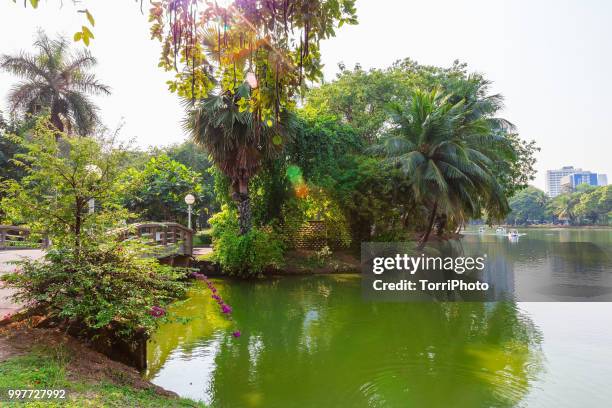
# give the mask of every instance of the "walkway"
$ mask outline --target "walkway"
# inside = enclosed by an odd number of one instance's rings
[[[12,272],[15,268],[15,266],[8,263],[8,262],[20,260],[22,258],[37,259],[43,257],[43,251],[36,249],[26,249],[22,250],[0,250],[0,276],[10,272]],[[0,319],[8,313],[14,313],[21,307],[6,297],[10,296],[14,291],[11,289],[0,287]]]

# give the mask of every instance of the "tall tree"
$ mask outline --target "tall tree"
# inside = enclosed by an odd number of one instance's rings
[[[138,214],[140,219],[148,221],[174,221],[186,223],[187,211],[184,201],[185,194],[194,194],[197,198],[195,209],[197,214],[204,202],[201,198],[202,190],[201,179],[198,173],[178,162],[170,159],[167,155],[161,154],[150,159],[142,169],[129,168],[124,175],[126,185],[123,192],[123,203],[127,209]]]
[[[296,96],[305,89],[306,81],[317,81],[322,77],[319,46],[321,40],[334,36],[336,28],[346,23],[356,23],[354,0],[277,0],[267,1],[237,0],[225,8],[211,2],[199,10],[197,0],[180,1],[164,0],[154,4],[152,34],[165,44],[160,66],[170,70],[177,70],[176,79],[170,82],[170,89],[191,102],[186,125],[196,142],[203,144],[220,170],[231,179],[234,199],[238,205],[241,233],[246,233],[251,227],[251,214],[248,188],[249,180],[258,172],[266,158],[281,151],[290,134],[290,113],[296,105]]]
[[[496,215],[506,214],[508,205],[502,189],[490,169],[496,157],[494,146],[501,144],[503,137],[496,133],[485,118],[473,116],[473,111],[467,108],[465,98],[453,104],[450,96],[439,91],[425,92],[416,90],[405,104],[396,103],[390,106],[392,126],[389,132],[374,149],[385,155],[387,164],[401,169],[409,180],[415,201],[428,208],[429,214],[426,229],[419,243],[420,248],[427,242],[437,216],[459,219],[479,215],[484,207]]]
[[[549,199],[544,192],[532,186],[528,186],[528,187],[520,191],[509,200],[511,211],[507,219],[511,224],[524,224],[530,221],[540,221],[546,219],[547,208],[549,204]]]
[[[99,120],[96,107],[89,95],[110,94],[110,88],[99,82],[89,70],[96,65],[96,59],[86,50],[70,52],[68,39],[60,37],[52,40],[43,32],[39,32],[38,37],[34,44],[35,54],[23,52],[15,56],[5,55],[0,56],[0,68],[23,79],[12,88],[8,97],[12,113],[36,115],[42,113],[49,113],[51,122],[58,131],[83,135],[91,134]]]
[[[14,142],[19,144],[22,153],[16,154],[14,159],[25,172],[25,176],[18,182],[14,180],[5,180],[0,187],[5,194],[0,204],[10,221],[17,223],[26,223],[36,232],[47,233],[53,241],[61,246],[66,245],[80,252],[83,247],[97,240],[100,232],[117,226],[120,221],[127,219],[127,212],[116,204],[120,187],[118,179],[126,158],[125,148],[113,144],[111,139],[98,141],[93,138],[82,138],[58,133],[49,123],[48,118],[40,118],[32,130],[33,137],[10,136]],[[90,211],[92,200],[96,201],[96,211]]]

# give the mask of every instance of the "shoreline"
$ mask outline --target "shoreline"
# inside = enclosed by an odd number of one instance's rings
[[[176,393],[154,384],[144,379],[139,371],[134,368],[111,359],[89,347],[87,343],[71,336],[58,329],[36,328],[36,318],[31,318],[6,325],[0,328],[0,383],[4,388],[59,389],[66,390],[66,400],[48,400],[48,402],[61,402],[78,405],[92,402],[101,406],[139,406],[162,407],[172,406],[205,407],[203,403],[179,397]],[[16,384],[12,382],[14,378],[19,378],[20,383]],[[41,366],[46,368],[39,372]]]

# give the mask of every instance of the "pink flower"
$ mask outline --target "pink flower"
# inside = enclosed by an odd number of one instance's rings
[[[238,329],[236,332],[235,330],[232,334],[233,336],[237,338],[241,336],[241,333]]]
[[[165,311],[164,309],[158,306],[153,306],[150,311],[149,313],[154,317],[158,318],[164,316],[166,312]]]
[[[232,312],[232,308],[228,305],[226,304],[222,304],[221,307],[223,313],[226,314],[230,314]]]

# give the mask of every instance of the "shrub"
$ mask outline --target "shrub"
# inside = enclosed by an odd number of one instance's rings
[[[111,327],[118,330],[118,334],[127,338],[137,330],[142,329],[150,331],[165,317],[164,306],[184,294],[185,284],[178,280],[185,275],[184,271],[159,264],[155,258],[143,256],[144,246],[134,242],[111,242],[80,251],[68,248],[50,250],[42,261],[26,260],[19,263],[16,272],[3,276],[2,280],[16,289],[15,300],[39,309],[49,317],[62,322],[75,324],[94,331],[106,327]]]
[[[259,275],[268,268],[277,268],[283,263],[283,247],[282,242],[273,231],[268,231],[254,226],[247,234],[240,235],[238,225],[236,211],[230,210],[228,206],[223,206],[222,211],[214,215],[209,222],[212,226],[212,233],[214,248],[213,260],[219,263],[223,271],[229,274],[244,277],[250,277]]]
[[[161,265],[150,252],[153,248],[134,241],[117,242],[117,237],[109,232],[125,226],[129,213],[118,205],[121,189],[119,177],[127,159],[127,151],[110,140],[77,137],[57,132],[43,117],[37,123],[32,137],[13,139],[22,146],[23,153],[15,156],[15,162],[24,169],[25,175],[20,182],[6,181],[0,186],[5,194],[0,205],[10,219],[27,222],[34,231],[47,233],[54,245],[43,261],[19,261],[19,271],[1,278],[16,291],[14,298],[32,308],[37,308],[54,320],[93,332],[108,328],[127,338],[137,330],[151,331],[165,315],[164,306],[175,298],[184,295],[184,284],[179,281],[186,272]],[[95,211],[90,211],[90,200],[94,200]]]
[[[211,231],[212,230],[208,229],[207,230],[203,230],[196,233],[194,237],[194,246],[202,246],[211,245],[212,243],[212,238]]]

